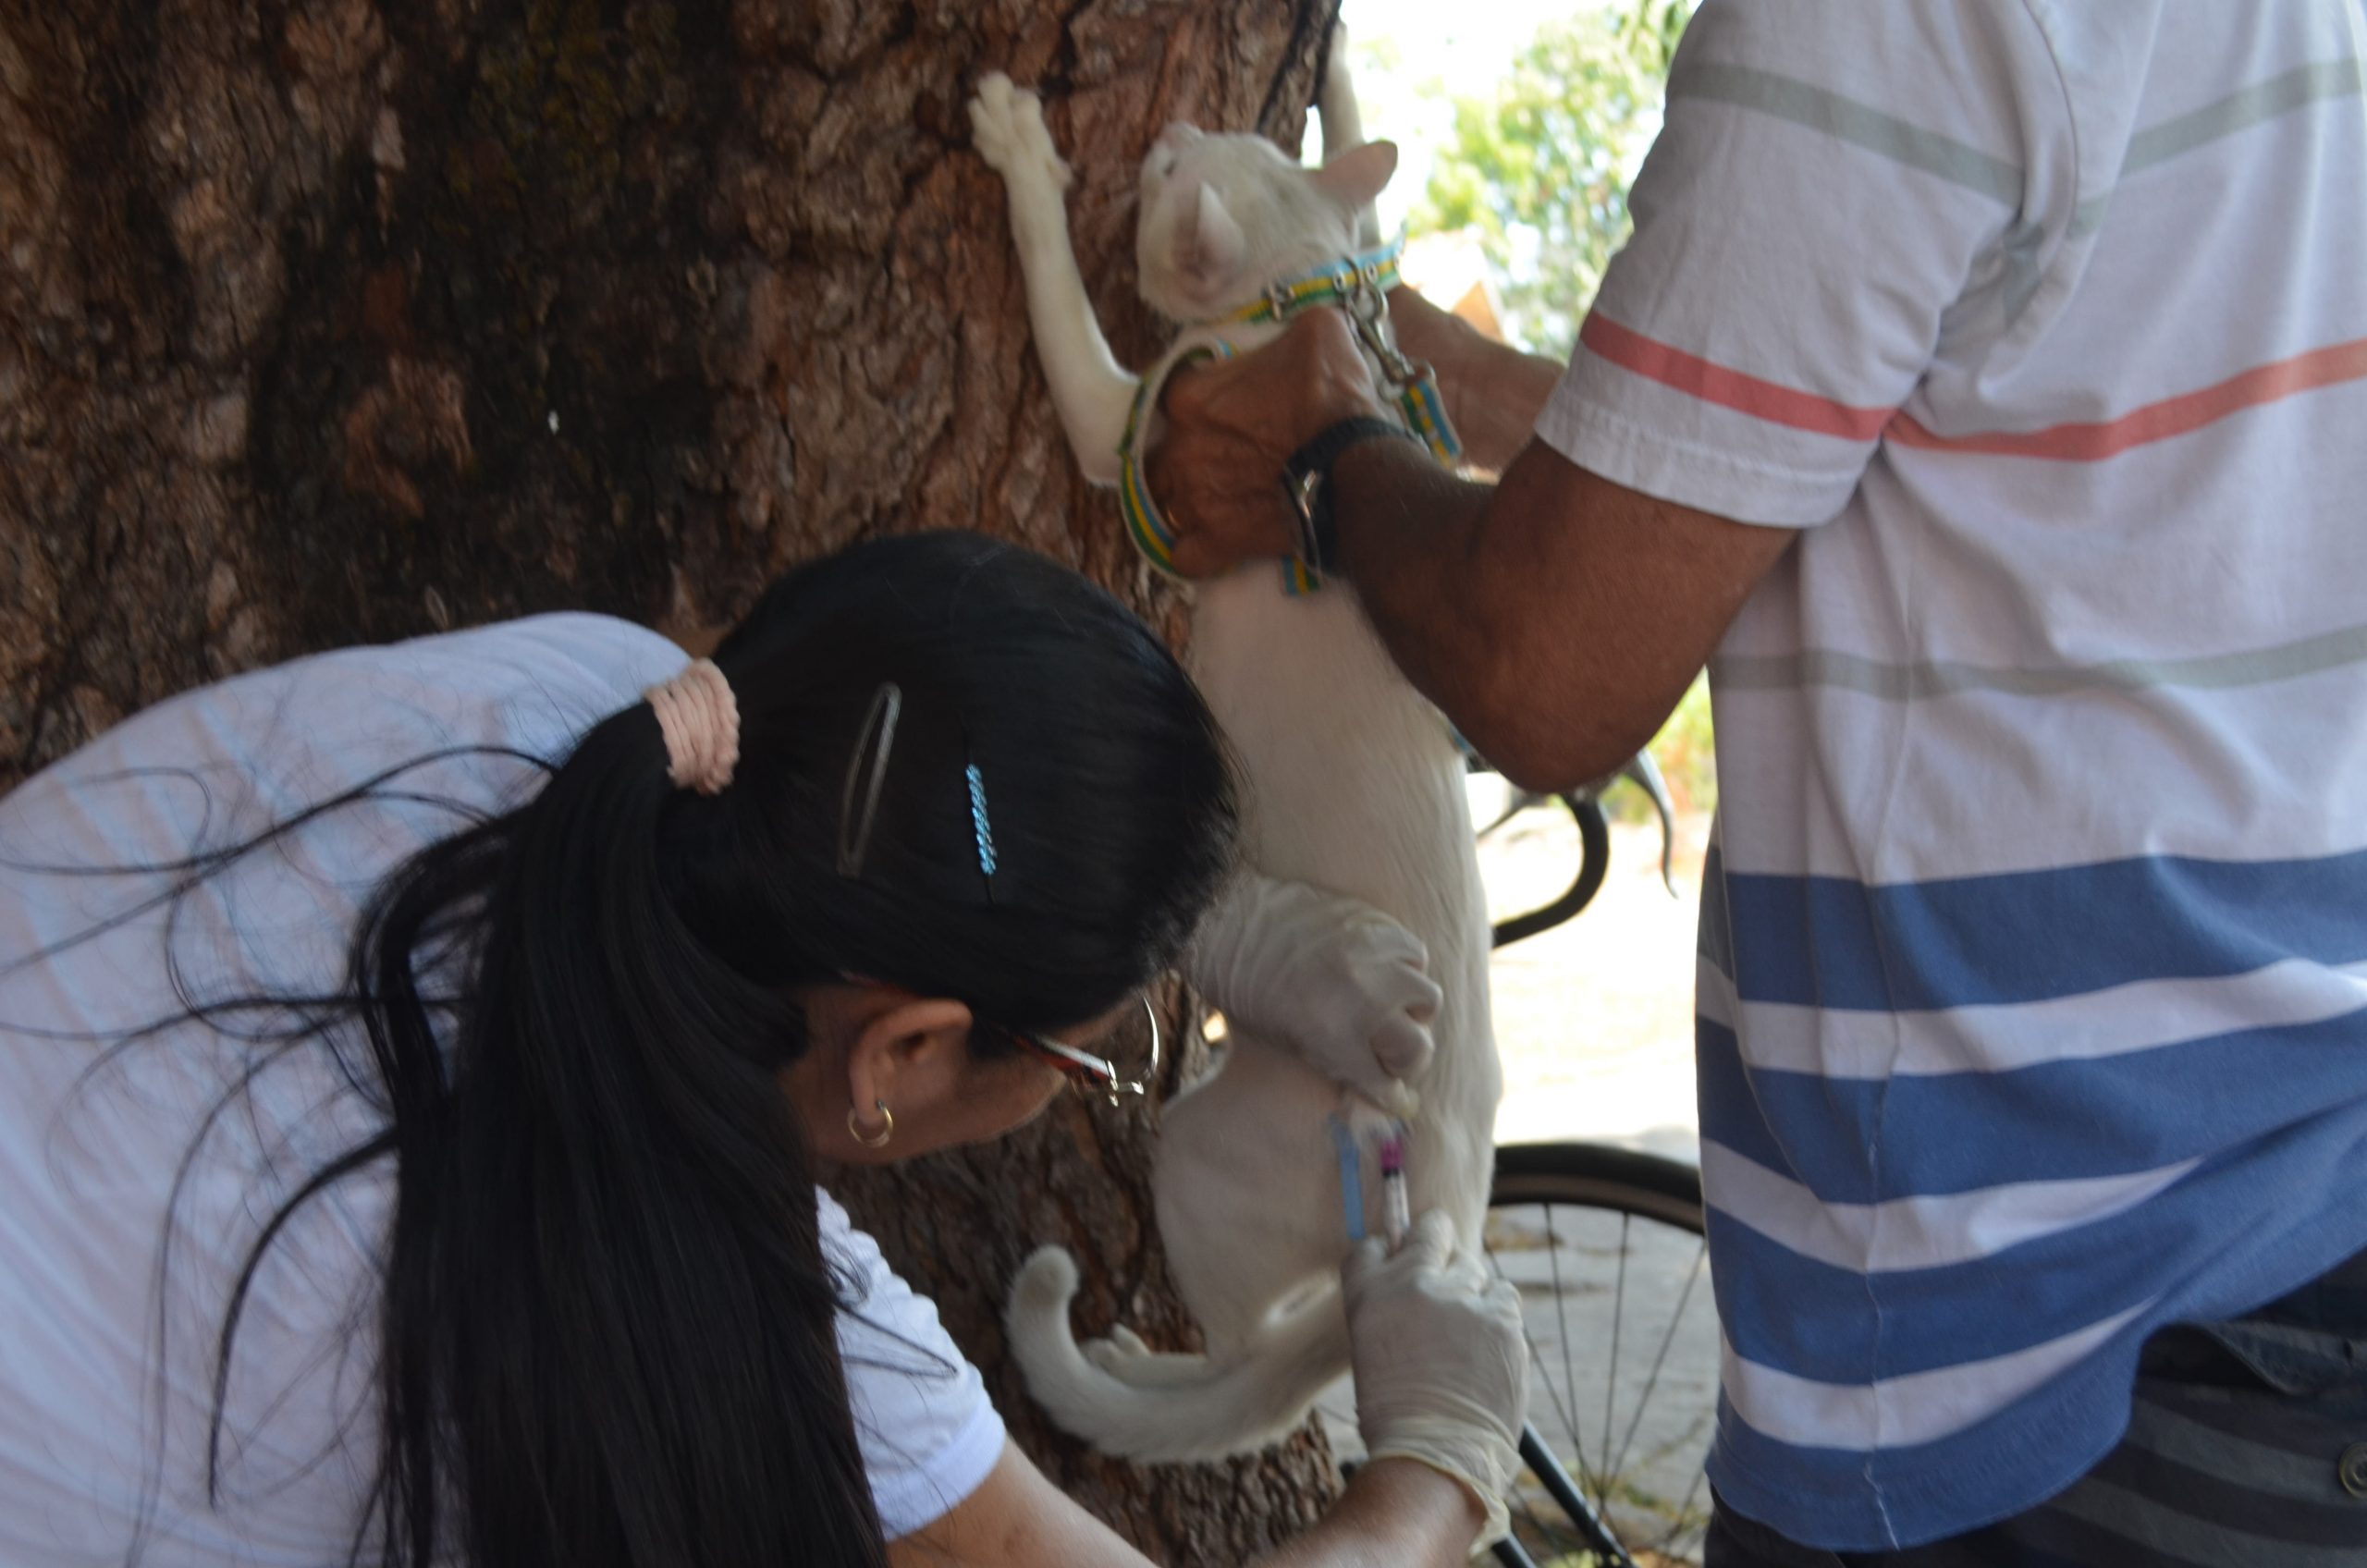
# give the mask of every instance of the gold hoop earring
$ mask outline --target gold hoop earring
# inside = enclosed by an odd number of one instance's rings
[[[862,1145],[868,1148],[884,1147],[892,1138],[894,1123],[892,1115],[884,1100],[875,1099],[875,1107],[883,1119],[883,1125],[875,1135],[866,1133],[857,1122],[855,1109],[851,1106],[847,1115],[847,1124],[850,1134]]]

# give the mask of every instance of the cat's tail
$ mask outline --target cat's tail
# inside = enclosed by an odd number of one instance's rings
[[[1220,1358],[1149,1353],[1123,1331],[1088,1355],[1073,1336],[1068,1307],[1079,1283],[1075,1265],[1064,1249],[1049,1245],[1031,1256],[1014,1283],[1005,1316],[1009,1340],[1033,1394],[1059,1426],[1108,1453],[1152,1463],[1191,1462],[1254,1452],[1289,1436],[1304,1420],[1318,1393],[1349,1366],[1345,1320],[1336,1287],[1313,1293]]]

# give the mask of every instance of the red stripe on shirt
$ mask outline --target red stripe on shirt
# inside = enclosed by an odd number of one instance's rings
[[[1941,436],[1902,412],[1886,432],[1887,438],[1904,446],[1952,451],[2075,461],[2097,461],[2140,446],[2189,434],[2243,410],[2305,392],[2367,377],[2367,337],[2310,351],[2247,371],[2212,386],[2151,404],[2112,421],[2066,423],[2032,432]]]
[[[1894,418],[1894,409],[1856,407],[1729,369],[1662,343],[1612,322],[1599,309],[1587,317],[1579,339],[1589,351],[1622,368],[1699,398],[1772,423],[1856,441],[1870,441],[1882,434]]]

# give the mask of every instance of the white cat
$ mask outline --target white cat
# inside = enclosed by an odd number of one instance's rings
[[[1466,1253],[1478,1254],[1502,1080],[1490,1023],[1487,922],[1460,758],[1442,717],[1399,673],[1343,582],[1290,597],[1276,565],[1259,563],[1198,586],[1189,656],[1193,674],[1238,755],[1246,782],[1245,852],[1253,872],[1362,899],[1401,922],[1424,942],[1444,1000],[1433,1023],[1436,1054],[1408,1086],[1418,1098],[1405,1160],[1411,1208],[1445,1210]],[[1078,1275],[1065,1250],[1043,1248],[1022,1268],[1007,1311],[1011,1341],[1033,1390],[1060,1425],[1107,1452],[1149,1461],[1190,1461],[1250,1451],[1287,1435],[1349,1360],[1335,1272],[1347,1249],[1340,1160],[1328,1126],[1343,1107],[1343,1090],[1238,1018],[1223,1066],[1165,1107],[1154,1175],[1155,1210],[1177,1286],[1206,1336],[1206,1354],[1156,1354],[1126,1329],[1081,1349],[1068,1319]],[[1262,139],[1171,126],[1142,165],[1137,248],[1142,298],[1179,325],[1213,324],[1284,281],[1355,253],[1368,204],[1394,170],[1396,149],[1385,142],[1339,149],[1318,171],[1300,167]],[[1004,178],[1037,350],[1077,461],[1098,483],[1119,480],[1120,443],[1141,381],[1117,364],[1095,319],[1071,249],[1062,194],[1069,174],[1048,137],[1037,99],[998,74],[986,77],[970,108],[976,147]],[[1186,333],[1152,375],[1213,336],[1245,350],[1276,335],[1275,325],[1208,326]],[[1336,71],[1323,104],[1327,144],[1353,136],[1353,102]],[[1362,1171],[1367,1226],[1381,1226],[1380,1185],[1368,1151]]]

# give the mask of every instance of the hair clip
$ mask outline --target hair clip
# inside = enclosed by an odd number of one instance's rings
[[[979,769],[974,762],[965,768],[979,867],[986,877],[991,878],[997,870],[998,861],[988,817],[982,777]]]
[[[842,790],[837,867],[840,876],[858,876],[866,853],[901,706],[901,688],[890,680],[878,687],[854,743]],[[858,776],[867,750],[873,758],[859,815],[855,809]]]

